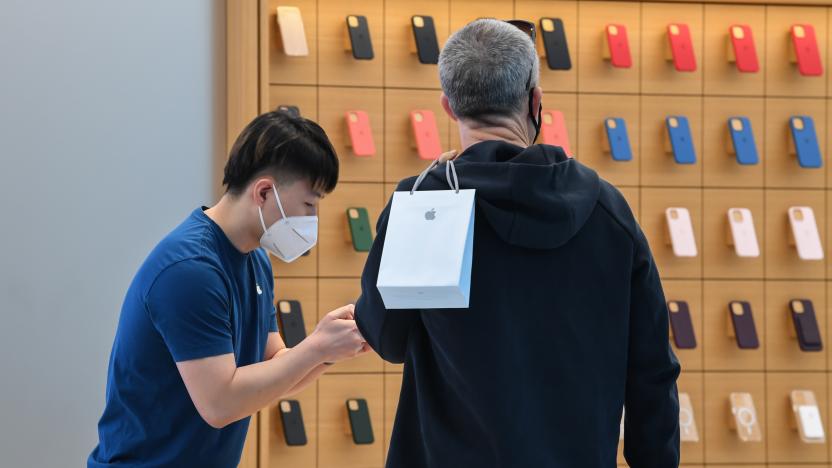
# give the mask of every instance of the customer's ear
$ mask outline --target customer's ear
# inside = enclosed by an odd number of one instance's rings
[[[536,86],[533,91],[532,108],[531,110],[537,118],[537,113],[539,108],[542,101],[543,92],[541,86]]]
[[[451,108],[449,102],[448,98],[443,92],[440,97],[440,102],[442,107],[446,113],[453,121],[457,121],[458,119]]]

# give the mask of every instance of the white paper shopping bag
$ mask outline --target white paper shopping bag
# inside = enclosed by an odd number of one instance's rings
[[[467,308],[469,304],[473,242],[475,190],[460,190],[452,160],[446,165],[446,174],[451,190],[417,192],[419,184],[439,162],[435,162],[418,178],[411,192],[396,192],[393,197],[379,271],[377,287],[387,309],[412,309]]]

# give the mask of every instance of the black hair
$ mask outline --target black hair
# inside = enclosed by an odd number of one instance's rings
[[[303,179],[310,181],[313,189],[323,194],[331,193],[338,183],[339,163],[335,150],[322,128],[313,121],[279,110],[262,114],[249,123],[236,140],[231,150],[224,171],[223,183],[227,192],[235,196],[241,194],[250,183],[257,178],[266,175],[274,177],[278,184],[284,184]]]

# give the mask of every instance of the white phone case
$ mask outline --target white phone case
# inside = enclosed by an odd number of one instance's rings
[[[697,427],[691,402],[689,395],[681,391],[678,395],[679,399],[680,413],[679,417],[680,431],[680,440],[683,442],[699,442],[699,437]]]
[[[730,208],[727,213],[734,247],[737,256],[742,257],[760,257],[760,251],[755,230],[753,218],[750,209],[744,208]]]
[[[666,218],[669,235],[675,257],[697,257],[697,248],[692,224],[689,212],[687,208],[679,207],[671,207],[666,209]]]
[[[729,398],[732,413],[731,426],[735,429],[739,438],[743,442],[762,442],[762,433],[754,404],[752,394],[745,392],[731,392]]]
[[[288,56],[308,56],[309,52],[302,17],[299,8],[291,6],[281,6],[277,8],[277,21],[280,31],[284,52]]]
[[[822,260],[824,257],[823,249],[814,214],[812,208],[807,206],[795,206],[788,209],[788,215],[791,227],[791,231],[797,251],[799,257],[803,260]]]
[[[825,443],[825,433],[821,416],[814,393],[808,390],[793,390],[790,394],[790,399],[797,429],[801,440],[806,443]]]

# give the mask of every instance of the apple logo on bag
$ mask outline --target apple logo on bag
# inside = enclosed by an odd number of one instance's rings
[[[436,219],[436,210],[434,209],[432,209],[428,211],[424,214],[426,220],[431,221]]]

